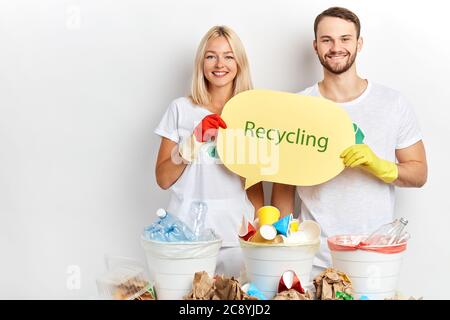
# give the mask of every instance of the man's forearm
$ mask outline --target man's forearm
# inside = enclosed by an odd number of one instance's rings
[[[399,187],[411,187],[420,188],[426,183],[427,179],[427,164],[419,161],[410,161],[406,162],[397,164],[398,170],[398,178],[392,183]]]

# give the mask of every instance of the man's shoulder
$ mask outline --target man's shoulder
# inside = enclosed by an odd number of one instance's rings
[[[318,94],[317,87],[317,83],[315,83],[315,84],[302,90],[299,92],[296,93],[302,95],[307,96],[317,96]]]
[[[371,82],[371,93],[380,97],[382,97],[385,99],[393,100],[397,101],[402,95],[398,90],[392,88],[385,85],[374,82]]]

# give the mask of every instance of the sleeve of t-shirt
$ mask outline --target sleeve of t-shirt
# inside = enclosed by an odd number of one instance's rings
[[[416,143],[422,139],[422,135],[418,121],[413,109],[411,103],[402,96],[400,96],[399,101],[400,117],[400,121],[399,132],[397,138],[397,142],[396,149],[401,149],[406,148]]]
[[[180,138],[178,131],[179,115],[177,105],[174,100],[169,106],[158,125],[154,131],[158,135],[166,138],[177,143],[179,142]]]

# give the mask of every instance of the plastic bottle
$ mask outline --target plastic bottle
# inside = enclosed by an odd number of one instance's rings
[[[378,246],[383,245],[392,245],[402,242],[400,241],[405,241],[405,235],[407,235],[406,241],[410,234],[404,233],[404,229],[408,222],[408,220],[404,218],[400,218],[402,219],[397,219],[392,222],[388,224],[383,225],[370,235],[366,239],[362,241],[362,244],[367,245],[374,245]]]
[[[163,227],[165,236],[167,241],[171,242],[178,241],[191,241],[195,240],[195,236],[188,226],[183,222],[179,219],[173,215],[168,213],[167,211],[161,208],[162,209],[158,209],[156,213],[159,218],[159,224]]]
[[[176,222],[176,218],[170,214],[164,209],[163,208],[159,208],[156,212],[156,213],[158,220],[154,222],[164,227],[170,226],[171,225]]]
[[[167,241],[166,237],[164,233],[164,229],[161,225],[157,223],[154,223],[144,228],[144,232],[143,234],[145,239],[150,240],[162,241],[166,242]]]
[[[186,241],[191,241],[195,240],[195,236],[186,224],[176,217],[163,209],[158,209],[156,213],[159,219],[144,229],[144,237],[151,240],[163,241],[167,242]]]
[[[197,241],[204,241],[215,240],[216,236],[213,230],[209,228],[206,228],[206,216],[208,211],[208,207],[206,203],[199,201],[195,201],[191,203],[189,212],[188,221],[188,225],[192,231]]]
[[[205,227],[205,220],[208,209],[207,204],[203,202],[197,201],[195,201],[191,203],[189,214],[189,219],[188,224],[195,236],[198,237],[201,233]]]

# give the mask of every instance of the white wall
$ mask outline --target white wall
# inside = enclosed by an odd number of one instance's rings
[[[104,271],[103,255],[109,253],[145,260],[138,240],[142,228],[152,220],[154,210],[166,204],[169,195],[156,186],[153,167],[160,140],[152,132],[169,102],[187,93],[195,49],[201,37],[214,24],[227,24],[237,31],[246,46],[256,87],[295,92],[320,79],[321,68],[311,48],[313,22],[316,15],[329,6],[342,5],[354,10],[362,19],[365,47],[358,60],[360,75],[402,91],[415,105],[425,138],[429,164],[429,180],[425,188],[398,190],[397,215],[409,217],[412,237],[404,264],[400,287],[404,293],[429,299],[448,299],[450,280],[441,274],[450,267],[449,232],[450,221],[446,187],[450,177],[448,166],[449,107],[450,95],[447,76],[450,72],[450,27],[445,1],[436,0],[422,1],[349,1],[255,1],[229,0],[224,2],[200,1],[88,0],[0,0],[0,298],[96,298],[95,278]],[[80,287],[76,287],[76,275],[80,275]]]

